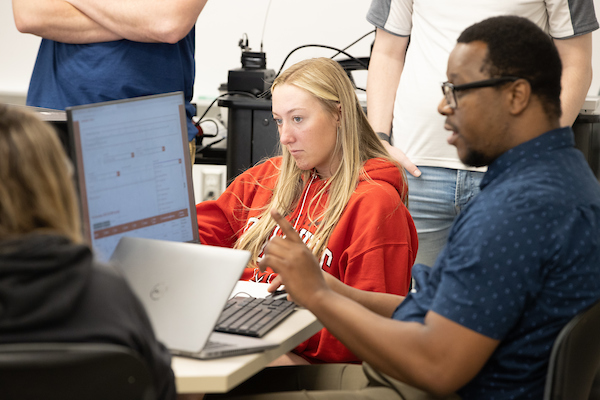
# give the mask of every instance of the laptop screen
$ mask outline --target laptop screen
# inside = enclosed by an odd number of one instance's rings
[[[170,93],[66,108],[69,130],[79,192],[84,234],[99,259],[105,261],[110,258],[121,237],[128,236],[185,242],[198,242],[198,233],[192,181],[184,100],[182,92]]]

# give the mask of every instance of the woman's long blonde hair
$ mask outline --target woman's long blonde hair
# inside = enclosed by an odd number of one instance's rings
[[[307,91],[319,101],[325,110],[335,118],[339,115],[340,123],[336,145],[332,156],[337,153],[341,154],[341,163],[315,197],[309,201],[307,214],[312,222],[321,221],[314,235],[307,243],[317,257],[320,257],[328,242],[329,238],[357,185],[361,174],[365,173],[363,167],[366,161],[373,158],[383,158],[395,163],[401,172],[404,187],[406,183],[403,170],[390,156],[371,127],[355,93],[355,88],[346,73],[337,62],[328,58],[316,58],[302,61],[290,67],[274,80],[270,91],[283,84],[293,85]],[[238,239],[235,247],[248,250],[253,254],[251,260],[256,260],[276,224],[270,215],[271,209],[277,209],[283,216],[293,212],[299,202],[304,184],[309,181],[312,171],[301,171],[285,146],[280,146],[283,158],[279,175],[270,203],[265,206],[259,220]],[[309,210],[316,208],[326,191],[330,194],[323,211],[317,215],[313,215]]]
[[[65,236],[76,242],[82,242],[79,212],[76,194],[71,176],[72,168],[55,131],[50,125],[40,120],[31,112],[0,104],[0,240],[14,238],[33,233],[50,233]]]

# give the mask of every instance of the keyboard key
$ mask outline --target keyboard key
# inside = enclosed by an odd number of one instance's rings
[[[234,297],[229,300],[225,306],[214,331],[239,334],[257,337],[261,337],[265,334],[295,310],[295,303],[285,300],[278,300],[248,297]]]

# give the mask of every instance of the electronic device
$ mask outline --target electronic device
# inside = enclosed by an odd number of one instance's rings
[[[266,296],[266,298],[268,298],[276,300],[287,300],[288,293],[284,290],[286,289],[279,289],[275,291]]]
[[[123,237],[110,260],[121,272],[145,308],[157,337],[173,354],[206,359],[260,352],[277,346],[278,344],[268,340],[224,333],[214,332],[214,328],[224,306],[250,257],[251,252],[214,246],[130,237]]]
[[[81,207],[83,233],[100,260],[107,261],[122,237],[131,236],[185,242],[199,242],[188,140],[184,97],[182,92],[176,92],[70,107],[66,109],[71,146]]]
[[[258,95],[269,90],[272,83],[275,78],[275,71],[271,69],[266,69],[266,53],[262,52],[262,48],[260,52],[252,52],[248,45],[248,40],[246,36],[245,42],[242,38],[239,43],[242,50],[241,61],[242,67],[228,71],[227,91],[230,92],[238,91],[251,93],[255,95]]]
[[[600,96],[587,96],[580,110],[580,114],[585,115],[589,115],[600,114]]]
[[[228,300],[214,330],[220,332],[239,334],[255,337],[262,337],[295,310],[295,303],[289,301],[271,297],[263,298],[236,296]]]

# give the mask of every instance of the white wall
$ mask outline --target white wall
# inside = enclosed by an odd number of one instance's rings
[[[248,35],[251,49],[258,52],[264,25],[264,50],[267,55],[267,67],[278,71],[286,55],[297,46],[307,44],[321,44],[343,48],[373,29],[365,18],[370,0],[272,0],[268,15],[265,21],[269,0],[210,0],[197,22],[197,67],[195,101],[205,102],[215,97],[219,85],[227,80],[227,70],[241,67],[241,51],[237,45],[244,32]],[[0,94],[10,94],[25,95],[40,40],[34,36],[20,34],[13,25],[11,1],[1,0],[0,5]],[[590,90],[590,94],[597,94],[600,89],[600,31],[595,31],[593,62],[595,75]],[[333,51],[308,48],[297,51],[287,62],[288,66],[301,59],[317,56],[331,56]],[[374,36],[370,35],[348,51],[356,57],[367,56]],[[600,0],[594,0],[597,15],[600,20]],[[356,76],[359,87],[366,78],[359,74]]]
[[[345,47],[373,29],[365,18],[370,2],[366,0],[281,0],[272,0],[265,23],[269,0],[210,0],[197,23],[197,95],[215,95],[219,84],[227,81],[227,70],[241,67],[241,51],[237,44],[244,33],[248,34],[250,47],[255,51],[259,51],[264,26],[263,50],[267,57],[267,67],[273,69],[277,72],[288,53],[298,46],[306,44],[321,44],[341,48]],[[331,50],[308,48],[296,51],[285,64],[291,66],[295,61],[314,56],[330,56],[334,54]],[[367,56],[375,35],[370,35],[347,51],[356,57]],[[215,39],[207,40],[210,36]]]
[[[209,0],[196,25],[197,35],[196,47],[197,73],[196,78],[195,99],[211,99],[218,95],[218,88],[221,83],[226,82],[228,70],[241,67],[241,50],[237,43],[244,33],[248,34],[250,46],[254,52],[259,50],[264,25],[263,49],[267,56],[267,67],[277,71],[286,55],[296,46],[312,43],[344,48],[374,28],[365,19],[370,2],[366,0],[305,0],[301,2],[294,0],[272,0],[267,19],[265,23],[269,0]],[[39,45],[39,39],[33,36],[21,34],[16,30],[12,16],[11,1],[1,0],[0,5],[0,93],[25,94]],[[331,50],[304,49],[295,53],[285,65],[290,66],[294,61],[315,56],[330,56],[334,54]],[[370,45],[374,36],[370,36],[348,50],[355,56],[368,56]]]
[[[27,90],[28,85],[40,40],[32,35],[25,35],[21,34],[16,30],[12,14],[12,8],[11,1],[5,0],[0,1],[0,93],[21,94],[25,94]]]

